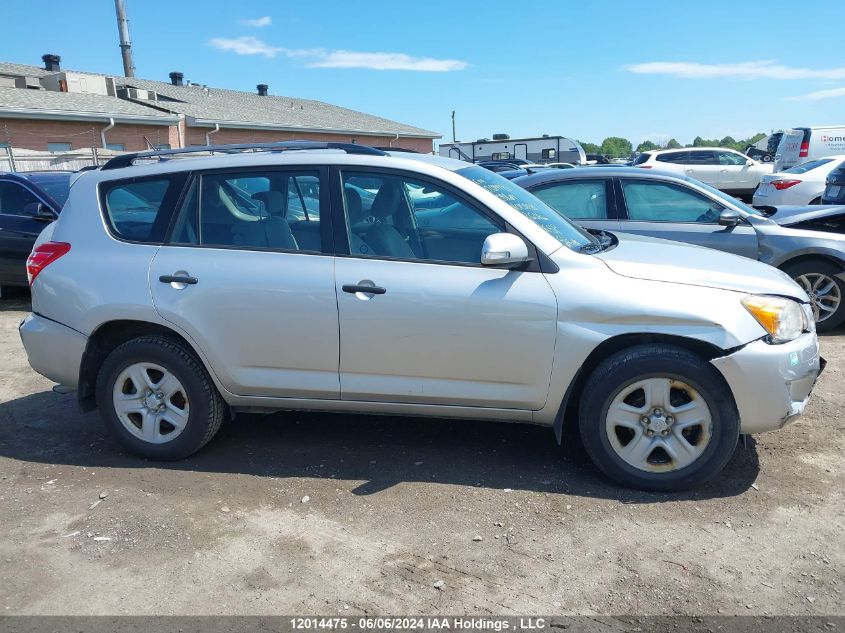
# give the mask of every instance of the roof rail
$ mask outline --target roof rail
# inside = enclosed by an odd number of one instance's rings
[[[357,154],[387,156],[385,152],[369,146],[352,143],[336,142],[323,142],[302,140],[275,142],[195,146],[177,149],[155,150],[119,155],[111,159],[103,165],[102,170],[116,169],[131,166],[136,159],[158,158],[165,160],[171,156],[195,153],[208,152],[233,153],[255,151],[278,152],[304,150],[322,150],[329,149],[342,150],[349,154]]]

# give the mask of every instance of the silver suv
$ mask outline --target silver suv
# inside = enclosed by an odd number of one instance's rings
[[[19,329],[33,369],[77,393],[83,411],[98,407],[107,426],[130,451],[152,459],[180,459],[202,448],[231,413],[300,410],[437,416],[525,422],[553,427],[560,439],[563,424],[578,424],[585,447],[599,468],[621,484],[655,490],[675,490],[699,484],[719,472],[732,455],[739,434],[777,429],[802,413],[822,365],[807,294],[785,274],[769,266],[716,251],[661,240],[581,230],[520,187],[483,168],[447,158],[389,154],[359,145],[296,143],[217,147],[224,155],[196,157],[197,148],[122,156],[78,179],[60,218],[45,230],[27,262],[34,308]]]

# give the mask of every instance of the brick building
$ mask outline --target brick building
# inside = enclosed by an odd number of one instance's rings
[[[350,142],[431,152],[433,139],[441,137],[438,133],[318,101],[269,94],[267,85],[260,84],[254,93],[215,88],[183,81],[183,73],[171,72],[169,82],[61,70],[59,56],[45,55],[42,67],[0,62],[0,146],[60,152],[86,147],[102,147],[116,150],[137,151],[155,147],[183,147],[195,145],[275,141],[297,139]]]

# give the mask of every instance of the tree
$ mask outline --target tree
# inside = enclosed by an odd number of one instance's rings
[[[607,137],[602,142],[600,149],[601,153],[608,156],[622,157],[626,157],[630,155],[633,149],[631,142],[627,139],[620,137]]]
[[[579,143],[582,147],[585,153],[600,153],[601,151],[600,147],[594,143],[586,142],[579,141]]]
[[[659,146],[650,140],[647,139],[639,144],[636,149],[637,152],[640,153],[654,150],[659,148]]]
[[[668,149],[678,149],[682,147],[680,143],[674,138],[670,138],[666,145],[667,150]]]
[[[695,147],[699,147],[706,146],[706,142],[700,136],[696,136],[693,142],[692,146]]]

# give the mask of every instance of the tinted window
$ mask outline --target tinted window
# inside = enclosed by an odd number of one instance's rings
[[[102,184],[104,205],[107,218],[113,232],[123,238],[134,241],[159,242],[163,240],[170,217],[170,211],[183,181],[182,177],[160,177]]]
[[[651,158],[652,154],[648,153],[639,154],[633,162],[632,165],[638,165],[647,162]]]
[[[267,173],[207,174],[200,177],[199,184],[195,183],[186,199],[174,230],[174,241],[181,243],[197,243],[201,245],[283,250],[321,251],[319,172],[289,172],[276,171]]]
[[[719,164],[715,152],[707,150],[694,150],[689,153],[688,164],[705,165],[714,165]]]
[[[606,188],[606,181],[599,179],[592,180],[572,181],[562,182],[533,191],[538,198],[560,213],[567,217],[577,219],[608,219]]]
[[[623,180],[622,184],[629,220],[661,222],[683,222],[716,223],[723,206],[691,190],[681,186],[659,181],[633,180]]]
[[[493,194],[539,226],[562,244],[573,250],[585,245],[595,243],[595,239],[583,230],[575,225],[535,196],[512,182],[496,174],[482,168],[473,166],[461,169],[456,172]]]
[[[677,164],[686,164],[689,160],[689,152],[673,152],[671,153],[661,154],[657,155],[656,161]]]
[[[38,199],[28,190],[20,184],[8,181],[0,181],[0,214],[7,215],[29,215],[24,210],[27,204],[37,203]]]
[[[366,257],[383,257],[476,264],[480,263],[482,245],[488,235],[502,231],[503,226],[440,186],[408,177],[378,174],[343,173],[344,203],[347,220],[347,230],[351,254]]]
[[[721,151],[723,152],[717,152],[717,157],[720,165],[746,166],[749,157],[735,153]]]

